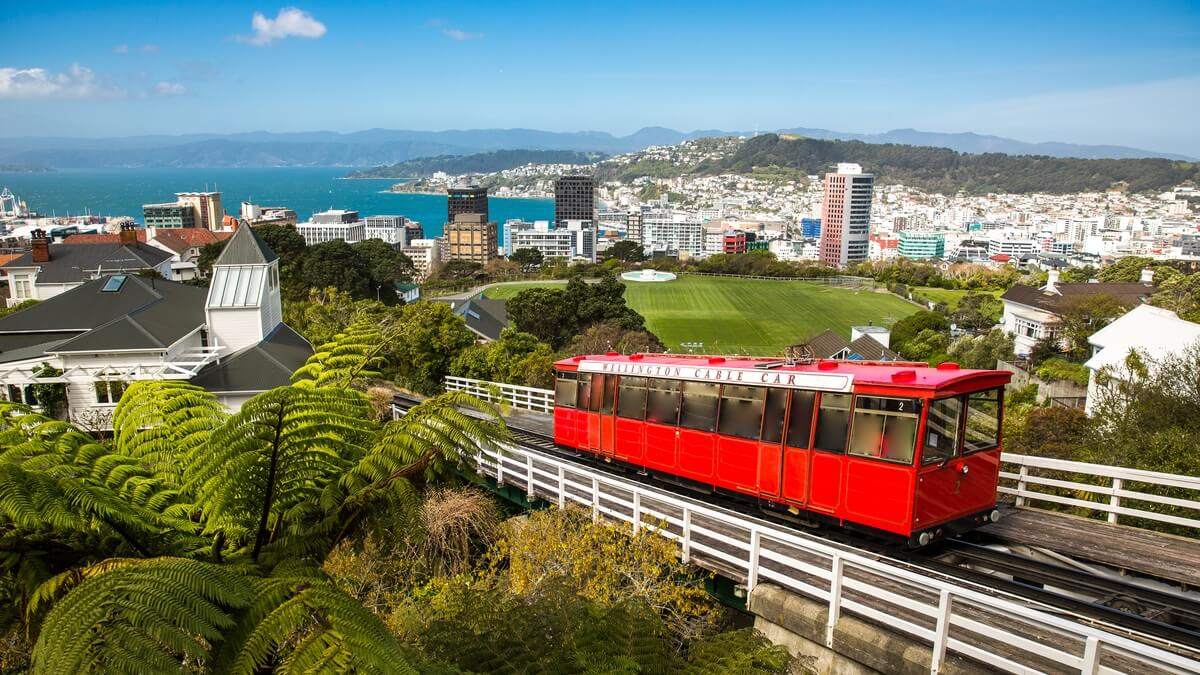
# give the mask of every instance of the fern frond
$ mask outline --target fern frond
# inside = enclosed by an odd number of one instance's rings
[[[368,381],[382,376],[380,370],[386,364],[381,355],[386,342],[377,325],[367,320],[357,320],[331,341],[318,347],[313,355],[293,375],[291,381],[298,386],[360,388]]]
[[[197,386],[177,381],[140,381],[130,385],[115,409],[113,419],[115,449],[121,454],[138,459],[161,479],[179,486],[183,481],[183,470],[194,454],[203,448],[214,430],[229,416],[214,395]]]

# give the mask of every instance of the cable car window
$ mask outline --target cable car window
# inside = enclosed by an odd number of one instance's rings
[[[910,465],[913,459],[920,412],[919,400],[860,396],[856,398],[849,450],[851,455],[881,459]]]
[[[820,404],[816,434],[814,445],[816,449],[832,452],[844,452],[849,425],[851,396],[847,394],[822,394]]]
[[[592,376],[590,373],[578,373],[578,380],[579,384],[577,398],[577,409],[587,411],[590,403]]]
[[[647,394],[646,421],[661,424],[676,425],[678,420],[679,408],[679,382],[674,380],[658,379],[650,379]]]
[[[945,462],[957,453],[959,426],[962,410],[962,400],[959,396],[932,401],[928,408],[924,446],[921,463],[926,464]]]
[[[578,390],[578,378],[576,373],[570,372],[560,372],[557,377],[555,388],[555,404],[560,407],[575,408]]]
[[[721,397],[718,426],[718,433],[754,440],[759,439],[766,389],[761,387],[725,385]]]
[[[602,376],[604,378],[603,385],[600,389],[602,397],[600,402],[599,411],[603,414],[612,414],[614,407],[617,385],[617,375]]]
[[[787,390],[779,388],[767,388],[762,435],[762,442],[777,443],[782,439],[783,426],[787,402]]]
[[[601,412],[603,407],[604,396],[608,387],[608,382],[612,380],[613,376],[602,374],[594,374],[592,377],[588,407],[589,412]]]
[[[716,427],[720,385],[707,383],[691,382],[684,382],[683,387],[683,398],[680,417],[680,426],[698,430],[711,432],[715,431]]]
[[[994,448],[999,446],[1001,417],[1001,394],[999,388],[987,391],[973,393],[967,396],[967,413],[964,438],[964,453],[980,451]]]
[[[809,448],[812,424],[812,416],[815,397],[815,392],[807,391],[794,391],[792,398],[788,424],[787,445],[797,448]]]
[[[617,415],[621,417],[640,420],[644,418],[646,406],[647,390],[647,378],[622,376],[619,385],[619,394],[617,404]]]

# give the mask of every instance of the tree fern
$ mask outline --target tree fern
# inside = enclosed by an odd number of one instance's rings
[[[231,612],[248,605],[253,597],[250,581],[232,568],[178,558],[159,558],[117,566],[85,579],[53,607],[46,617],[32,655],[34,674],[130,672],[145,673],[177,673],[184,663],[201,664],[208,660],[212,645],[220,642],[225,632],[236,624]]]
[[[362,388],[368,380],[382,376],[380,370],[385,362],[381,354],[387,342],[376,324],[363,320],[359,320],[350,325],[345,332],[337,334],[332,341],[318,347],[315,353],[292,375],[292,383],[304,386]]]
[[[142,381],[133,383],[125,392],[115,409],[113,418],[114,446],[118,453],[138,459],[162,480],[178,485],[183,483],[183,469],[194,455],[204,447],[213,431],[229,416],[214,395],[197,386],[178,381]]]
[[[296,518],[312,509],[323,489],[362,458],[376,428],[369,420],[369,403],[360,392],[327,388],[288,386],[269,391],[252,398],[211,435],[205,452],[198,454],[188,468],[185,489],[196,494],[209,532],[224,531],[234,537],[250,536],[251,555],[256,561],[272,530],[285,530],[297,524]]]

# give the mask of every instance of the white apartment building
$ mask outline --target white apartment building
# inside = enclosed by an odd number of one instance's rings
[[[1028,238],[1026,234],[1004,233],[996,233],[988,237],[988,255],[1005,254],[1015,256],[1042,251],[1040,243]]]
[[[440,239],[414,239],[406,246],[401,251],[413,261],[416,279],[421,282],[440,268],[443,262]]]
[[[399,247],[408,246],[408,229],[410,222],[407,217],[396,215],[376,215],[366,217],[363,221],[365,228],[365,239],[379,239],[389,244]]]
[[[314,213],[310,221],[297,224],[297,231],[303,236],[307,245],[311,246],[336,240],[341,240],[351,244],[362,241],[367,238],[365,222],[359,219],[358,211],[331,209],[323,212]]]
[[[562,227],[554,228],[549,221],[542,220],[532,222],[510,219],[503,226],[506,255],[512,255],[516,250],[527,248],[540,251],[545,259],[555,258],[571,260],[580,259],[595,263],[597,250],[597,232],[590,221],[582,220],[565,220]]]
[[[655,252],[683,253],[693,256],[702,255],[704,250],[704,234],[702,222],[697,215],[683,212],[655,210],[643,212],[642,221],[642,242],[644,251],[648,254]]]

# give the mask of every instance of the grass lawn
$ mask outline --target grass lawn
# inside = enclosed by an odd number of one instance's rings
[[[917,307],[889,293],[852,290],[807,282],[684,276],[675,281],[660,283],[627,282],[626,301],[646,318],[648,327],[674,352],[684,351],[681,342],[703,342],[705,353],[780,355],[785,347],[827,329],[833,329],[848,339],[850,326],[873,322],[877,325],[888,325],[916,311]],[[553,282],[526,282],[493,287],[484,292],[488,298],[507,299],[528,288],[560,285]]]
[[[549,280],[547,281],[517,282],[504,284],[490,287],[485,290],[483,294],[485,298],[508,300],[520,292],[531,288],[544,287],[565,287],[566,281],[559,281]]]
[[[950,310],[954,309],[960,299],[969,293],[986,293],[998,297],[1004,292],[1000,290],[977,290],[973,291],[963,290],[944,289],[933,287],[912,287],[912,292],[937,303],[945,303]]]

